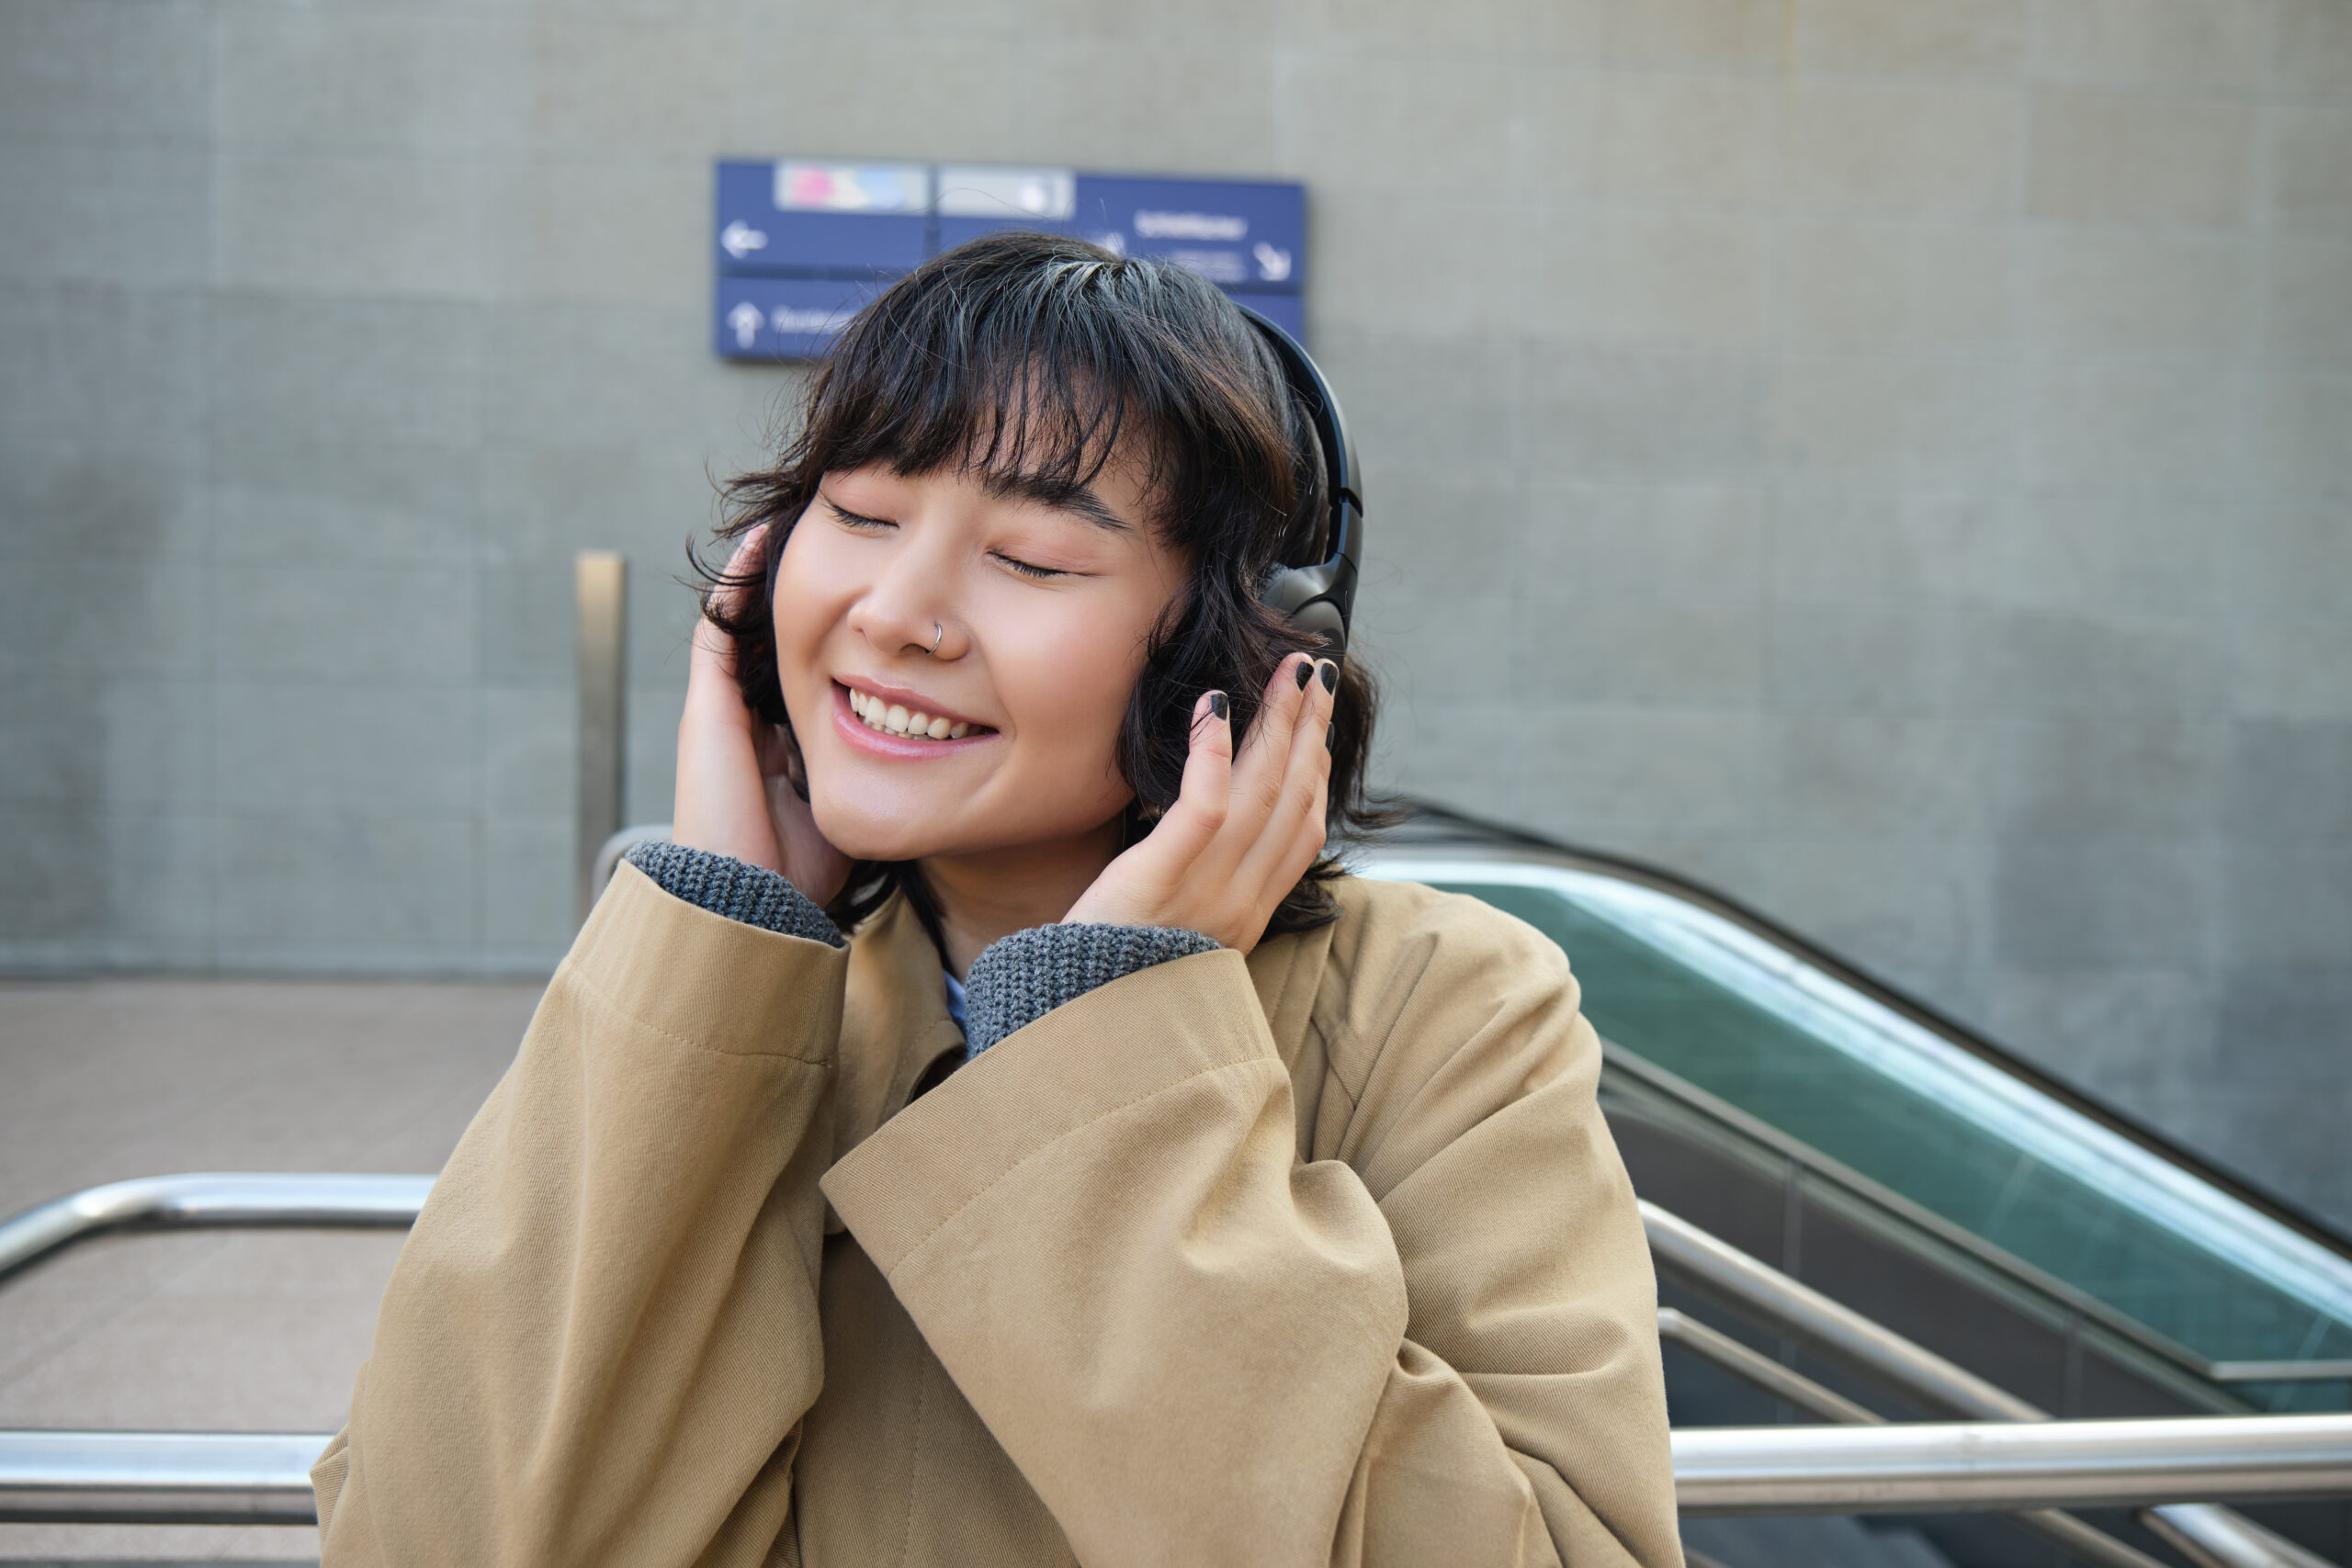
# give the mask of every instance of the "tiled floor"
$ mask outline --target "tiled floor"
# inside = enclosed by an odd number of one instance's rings
[[[0,983],[0,1216],[98,1182],[131,1176],[201,1170],[435,1171],[514,1051],[538,994],[536,985],[110,981]],[[0,1427],[331,1430],[339,1424],[401,1237],[396,1232],[197,1232],[96,1240],[0,1285]],[[317,1556],[313,1529],[0,1525],[0,1568],[48,1563],[298,1561]]]

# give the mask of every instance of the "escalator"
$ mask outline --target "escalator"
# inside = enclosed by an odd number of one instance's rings
[[[1526,920],[1562,944],[1582,983],[1584,1009],[1605,1042],[1601,1101],[1641,1196],[2051,1415],[2077,1417],[2343,1411],[2352,1407],[2352,1241],[1723,898],[1650,868],[1543,841],[1432,807],[1421,807],[1358,869],[1474,895]],[[1812,1563],[1988,1565],[2075,1560],[2007,1519],[1982,1515],[1856,1520],[1720,1520],[1691,1531],[1693,1551],[1733,1568]],[[1910,1421],[1950,1415],[1861,1378],[1668,1280],[1660,1300],[1889,1418]],[[1676,1426],[1751,1425],[1809,1417],[1668,1342],[1668,1392]],[[2309,1503],[2244,1509],[2263,1525],[2330,1562],[2352,1562],[2352,1504]],[[2118,1512],[2085,1520],[2161,1562],[2196,1563],[2138,1519]]]

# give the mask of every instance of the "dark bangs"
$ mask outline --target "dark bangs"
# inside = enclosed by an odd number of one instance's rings
[[[951,469],[992,476],[1041,501],[1066,499],[1091,483],[1115,455],[1141,464],[1150,527],[1189,564],[1187,590],[1155,632],[1120,735],[1119,763],[1138,801],[1126,814],[1130,840],[1175,799],[1187,753],[1192,704],[1208,688],[1229,693],[1238,743],[1276,665],[1291,652],[1316,646],[1263,606],[1259,593],[1272,570],[1320,558],[1328,523],[1321,458],[1312,428],[1260,333],[1216,288],[1183,269],[1057,236],[1010,232],[979,239],[933,258],[884,292],[854,319],[812,379],[796,424],[773,468],[741,475],[724,487],[723,540],[770,524],[758,563],[743,575],[760,588],[731,615],[705,611],[734,638],[743,698],[762,718],[785,726],[770,616],[775,564],[786,538],[828,474],[878,465],[911,477]],[[1377,819],[1362,786],[1376,694],[1354,657],[1344,665],[1334,724],[1330,826],[1343,836]],[[931,901],[912,866],[861,863],[833,913],[848,928],[902,888],[931,924]],[[1328,920],[1329,861],[1319,862],[1277,911],[1269,935]],[[723,574],[702,564],[705,583],[717,587]]]

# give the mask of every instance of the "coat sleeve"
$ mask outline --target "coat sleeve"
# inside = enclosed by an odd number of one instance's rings
[[[1362,964],[1329,1029],[1363,1036],[1344,1158],[1302,1161],[1290,1084],[1239,954],[1219,952],[1163,963],[1086,994],[1021,1030],[888,1123],[826,1176],[825,1190],[965,1393],[1060,1523],[1080,1560],[1097,1568],[1183,1561],[1255,1566],[1679,1562],[1652,1275],[1633,1193],[1595,1103],[1600,1051],[1557,950],[1515,922],[1446,908]]]
[[[822,1375],[816,1291],[824,1211],[816,1180],[831,1154],[830,1104],[847,955],[828,944],[734,922],[672,897],[633,867],[623,865],[551,983],[512,1066],[467,1131],[424,1207],[390,1283],[347,1425],[313,1470],[327,1568],[383,1564],[762,1563],[787,1527],[797,1431]]]

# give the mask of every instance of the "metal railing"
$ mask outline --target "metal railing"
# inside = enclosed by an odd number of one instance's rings
[[[0,1432],[0,1523],[266,1524],[306,1525],[316,1523],[315,1500],[307,1472],[333,1435],[323,1433],[81,1431],[24,1429]]]
[[[1646,1202],[1642,1213],[1657,1268],[1750,1318],[1934,1408],[1978,1418],[1970,1424],[1898,1426],[1725,1335],[1669,1308],[1659,1314],[1660,1335],[1841,1427],[1689,1428],[1674,1433],[1678,1500],[1689,1514],[1989,1510],[2007,1511],[2095,1561],[2143,1567],[2153,1560],[2053,1510],[2065,1506],[2131,1506],[2196,1497],[2149,1510],[2146,1521],[2200,1564],[2306,1564],[2321,1560],[2211,1504],[2214,1500],[2352,1495],[2352,1416],[2223,1416],[2114,1422],[2054,1422],[2023,1401]],[[328,1434],[20,1431],[0,1432],[0,1521],[310,1523],[308,1468]],[[208,1173],[119,1181],[70,1195],[0,1224],[0,1278],[23,1269],[88,1236],[127,1229],[288,1226],[397,1227],[412,1224],[435,1179],[429,1176]]]
[[[206,1228],[404,1228],[412,1224],[435,1179],[432,1176],[265,1173],[197,1173],[128,1179],[86,1189],[29,1210],[0,1224],[0,1280],[85,1238],[122,1230]]]
[[[1689,1515],[1983,1511],[2134,1506],[2163,1495],[2248,1501],[2352,1494],[2352,1416],[2159,1418],[2137,1420],[1680,1429],[1673,1434],[1678,1504]]]
[[[1672,1434],[1678,1506],[1685,1516],[2001,1510],[2125,1504],[2160,1494],[2252,1500],[2352,1493],[2352,1416],[2287,1416],[2057,1423],[1685,1429]],[[316,1520],[308,1472],[331,1433],[93,1432],[19,1430],[0,1433],[0,1521],[62,1523],[310,1524]]]
[[[1935,1410],[1980,1421],[2012,1423],[2043,1432],[2119,1425],[2097,1422],[2052,1422],[2046,1412],[1645,1201],[1640,1206],[1652,1257],[1659,1274],[1690,1286],[1753,1322]],[[2125,1501],[2139,1508],[2139,1522],[2204,1568],[2328,1568],[2323,1558],[2214,1504],[2227,1494],[2186,1487],[2153,1490]],[[1776,1396],[1827,1420],[1916,1433],[1926,1427],[1886,1426],[1883,1417],[1684,1314],[1661,1313],[1661,1339],[1682,1346]],[[2043,1502],[2017,1510],[2017,1523],[2088,1559],[2118,1568],[2154,1568],[2154,1559]],[[2231,1429],[2212,1423],[2288,1422],[2290,1429],[2317,1433],[2352,1417],[2326,1416],[2174,1418],[2132,1425]]]

